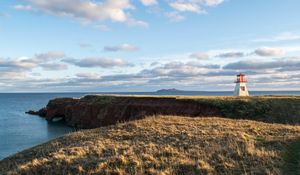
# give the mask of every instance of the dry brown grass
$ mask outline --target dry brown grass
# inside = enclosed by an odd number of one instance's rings
[[[285,164],[283,156],[284,151],[289,144],[300,137],[300,127],[276,124],[269,124],[258,122],[243,120],[236,120],[217,118],[194,118],[170,116],[156,116],[137,121],[73,133],[47,143],[22,152],[0,162],[0,174],[111,174],[186,174],[190,175],[197,174],[283,174],[282,167]]]

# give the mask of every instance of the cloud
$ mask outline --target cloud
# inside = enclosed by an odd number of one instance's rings
[[[244,57],[246,55],[242,52],[226,52],[228,53],[223,53],[216,56],[216,57],[227,58],[242,57]]]
[[[256,60],[252,61],[248,60],[246,61],[240,61],[232,63],[230,63],[224,66],[223,69],[240,70],[262,70],[266,71],[267,70],[276,69],[282,71],[300,70],[300,61],[287,60],[267,61],[258,61]]]
[[[146,28],[150,25],[146,22],[141,20],[138,20],[130,18],[130,19],[127,20],[127,22],[128,26],[135,27],[142,27]]]
[[[154,5],[157,4],[157,0],[140,0],[143,5],[148,6]]]
[[[186,63],[178,62],[170,62],[163,65],[155,67],[151,69],[146,69],[142,70],[140,74],[144,76],[153,77],[166,77],[164,76],[171,77],[191,77],[205,75],[211,70],[215,70],[220,68],[220,66],[218,65],[214,65],[208,64],[204,65],[197,62],[190,62]]]
[[[99,1],[93,0],[24,0],[28,3],[14,5],[15,10],[33,11],[36,12],[43,12],[49,15],[72,18],[79,20],[82,24],[88,24],[92,23],[94,27],[107,32],[110,28],[104,24],[100,24],[108,21],[117,22],[121,23],[125,23],[129,26],[147,27],[150,25],[143,20],[137,19],[130,13],[140,6],[137,6],[132,5],[137,1],[129,0],[103,0]],[[205,8],[212,7],[222,4],[225,0],[165,0],[165,3],[169,5],[174,11],[170,11],[164,6],[159,7],[158,4],[158,0],[139,0],[142,4],[148,8],[154,8],[150,6],[157,5],[154,7],[160,8],[163,15],[176,22],[184,20],[184,16],[183,16],[178,13],[183,12],[189,12],[201,14],[206,14]]]
[[[15,5],[13,8],[17,10],[26,10],[27,11],[34,10],[34,8],[32,6],[28,5]]]
[[[206,60],[210,58],[210,57],[227,58],[239,58],[247,56],[248,54],[242,51],[238,51],[226,52],[222,51],[222,52],[219,51],[215,53],[209,53],[213,56],[211,56],[207,53],[203,53],[199,52],[200,53],[194,53],[190,55],[190,58],[195,58],[201,60]]]
[[[4,81],[6,82],[0,82],[3,86],[4,85],[6,84],[7,86],[7,81],[11,81],[14,80],[12,81],[20,80],[24,80],[25,77],[26,79],[26,75],[22,72],[1,72],[0,76],[0,80]]]
[[[81,79],[85,79],[94,80],[102,78],[101,77],[98,73],[94,73],[88,72],[90,73],[77,73],[76,76],[77,77]]]
[[[168,12],[164,14],[166,15],[164,16],[166,16],[173,22],[179,22],[184,20],[185,18],[185,17],[181,15],[177,12]]]
[[[146,68],[142,68],[136,72],[128,73],[119,73],[104,75],[100,75],[98,71],[93,72],[93,68],[86,72],[74,73],[74,75],[65,77],[61,76],[57,78],[45,78],[33,76],[28,77],[22,72],[6,72],[0,75],[1,85],[0,89],[4,89],[10,87],[19,88],[23,90],[57,90],[65,90],[65,88],[81,91],[83,90],[106,91],[120,91],[133,90],[135,87],[141,90],[152,87],[156,89],[163,87],[171,87],[180,88],[185,87],[189,89],[195,88],[198,90],[203,90],[207,89],[214,90],[222,90],[234,87],[234,83],[235,75],[241,71],[245,72],[249,77],[251,83],[248,84],[251,86],[269,88],[273,85],[279,88],[286,87],[296,88],[300,86],[298,75],[299,75],[300,65],[299,60],[284,60],[269,61],[254,60],[248,61],[241,61],[230,63],[224,66],[217,64],[203,64],[199,61],[185,62],[173,61],[164,63],[154,64]],[[109,68],[117,66],[127,66],[128,63],[121,61],[115,61],[119,59],[99,58],[72,59],[63,59],[64,62],[74,65],[86,68],[101,67]],[[28,58],[21,58],[17,60],[22,62]],[[12,79],[7,76],[14,76],[19,79]],[[44,64],[40,64],[39,67],[43,68]],[[287,79],[286,76],[287,75],[292,80]],[[57,64],[50,62],[49,64]],[[56,65],[50,66],[50,68],[55,66]],[[3,87],[1,83],[4,83]]]
[[[48,51],[50,52],[37,54],[35,55],[35,59],[37,59],[41,61],[50,61],[63,58],[66,56],[64,52],[60,51]]]
[[[274,42],[287,41],[300,40],[300,35],[295,34],[290,32],[285,32],[274,36],[265,38],[259,38],[252,41],[255,42]]]
[[[190,55],[190,58],[195,58],[201,60],[205,60],[209,59],[209,55],[205,53],[194,53]]]
[[[26,59],[18,58],[20,59],[0,59],[0,71],[3,72],[1,71],[15,72],[20,71],[29,70],[37,66],[36,64],[31,62]]]
[[[256,54],[260,56],[267,57],[271,57],[276,56],[274,57],[280,56],[284,56],[286,54],[285,50],[278,48],[272,48],[264,47],[262,48],[257,49],[253,52]]]
[[[124,43],[126,44],[122,44],[117,46],[108,46],[104,47],[105,52],[106,51],[113,52],[124,51],[131,52],[139,50],[139,48],[135,46],[128,44]]]
[[[64,70],[68,68],[66,67],[68,66],[55,63],[52,62],[54,62],[65,57],[66,56],[64,52],[56,51],[50,51],[46,53],[41,53],[37,54],[33,57],[29,58],[30,57],[23,57],[6,59],[0,58],[0,71],[3,72],[16,72],[29,71],[35,68],[41,67],[46,70]]]
[[[102,2],[99,2],[91,0],[28,0],[30,5],[16,5],[14,9],[21,10],[31,10],[33,9],[45,12],[45,13],[57,16],[68,17],[74,18],[84,22],[97,22],[106,20],[110,20],[114,22],[128,23],[131,24],[135,22],[137,23],[141,23],[141,21],[138,21],[132,18],[128,12],[128,10],[135,9],[132,5],[129,0],[106,0]]]
[[[200,13],[204,13],[204,12],[198,4],[193,2],[186,2],[176,1],[178,2],[173,2],[169,4],[172,8],[178,11],[183,12],[191,12]]]
[[[206,12],[206,11],[203,7],[203,6],[207,6],[210,7],[219,5],[223,3],[225,1],[223,0],[175,0],[177,1],[173,1],[169,2],[169,6],[173,8],[175,10],[181,12],[192,12],[201,14],[205,14]]]
[[[225,1],[223,0],[202,0],[205,5],[210,6],[215,6],[219,5]]]
[[[55,71],[66,70],[68,69],[67,65],[55,63],[47,63],[45,64],[41,64],[40,67],[42,67],[44,70],[49,71]]]
[[[101,57],[86,57],[88,58],[79,59],[75,59],[71,58],[62,60],[64,62],[75,65],[79,67],[85,67],[89,68],[94,67],[108,68],[119,67],[123,67],[130,66],[130,64],[120,59],[113,59]]]
[[[72,85],[89,86],[98,85],[112,87],[116,88],[117,86],[122,88],[123,91],[125,87],[144,86],[155,86],[160,87],[166,85],[181,85],[199,84],[203,85],[210,84],[210,82],[202,81],[208,77],[214,77],[214,81],[211,83],[215,85],[221,81],[223,82],[226,76],[232,76],[229,82],[232,84],[233,79],[237,72],[232,70],[220,70],[220,65],[203,65],[198,62],[190,62],[186,63],[178,62],[168,62],[168,63],[160,65],[155,66],[149,69],[144,69],[138,72],[139,73],[120,74],[107,75],[100,77],[100,75],[96,73],[89,73],[77,74],[75,78],[66,83],[68,85]],[[215,77],[222,77],[220,80]]]

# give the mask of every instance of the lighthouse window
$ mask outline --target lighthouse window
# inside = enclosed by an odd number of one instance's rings
[[[243,86],[241,86],[241,90],[244,91],[245,91],[245,87]]]

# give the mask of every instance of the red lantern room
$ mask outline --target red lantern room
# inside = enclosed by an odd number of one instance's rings
[[[241,73],[237,75],[237,78],[236,83],[246,83],[247,82],[245,74]]]

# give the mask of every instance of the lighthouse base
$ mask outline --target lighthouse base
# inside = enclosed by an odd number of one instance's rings
[[[249,93],[247,88],[246,83],[237,83],[235,87],[234,94],[234,96],[249,96]]]

